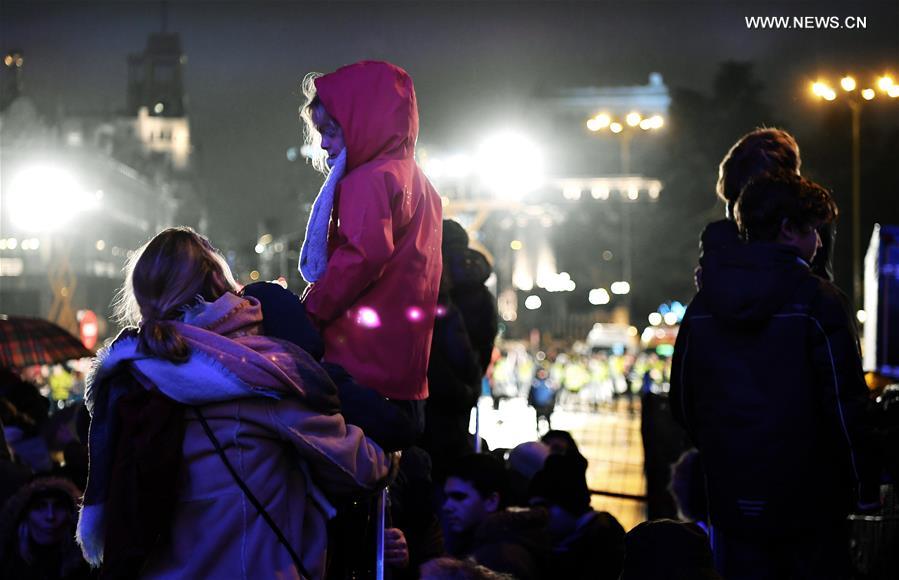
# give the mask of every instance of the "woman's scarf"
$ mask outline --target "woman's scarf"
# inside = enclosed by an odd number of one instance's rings
[[[190,356],[185,363],[175,363],[140,351],[137,333],[133,330],[124,331],[111,345],[99,352],[86,382],[85,403],[91,414],[89,441],[90,472],[77,532],[77,537],[87,560],[95,567],[102,562],[105,529],[103,507],[109,493],[110,476],[118,429],[116,422],[116,403],[127,393],[114,378],[122,372],[128,372],[144,385],[149,383],[170,399],[186,405],[199,405],[253,397],[296,397],[318,412],[332,414],[340,411],[336,386],[311,356],[294,344],[260,335],[262,324],[261,306],[256,299],[227,294],[212,303],[201,302],[185,314],[183,321],[171,321],[190,348]]]
[[[345,147],[336,159],[327,176],[313,204],[311,213],[307,225],[299,262],[299,270],[304,279],[310,283],[316,282],[325,272],[328,260],[328,251],[327,240],[336,187],[345,172],[347,153]]]

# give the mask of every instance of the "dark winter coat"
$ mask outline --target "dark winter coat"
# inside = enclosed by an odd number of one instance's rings
[[[673,414],[688,431],[700,452],[705,466],[712,524],[735,533],[789,533],[815,526],[818,521],[843,518],[853,503],[876,501],[878,475],[866,413],[869,403],[860,361],[856,330],[844,297],[834,285],[813,274],[790,246],[775,244],[741,244],[703,258],[703,287],[687,310],[677,340],[673,362],[670,397]]]
[[[478,251],[464,247],[448,247],[444,244],[444,267],[451,281],[450,296],[453,302],[460,310],[473,347],[477,353],[480,366],[483,374],[489,366],[498,329],[496,299],[484,284],[493,271],[486,257]]]
[[[426,422],[422,445],[431,456],[433,463],[433,476],[435,481],[442,481],[445,468],[450,462],[473,451],[469,429],[471,409],[475,406],[479,397],[482,371],[477,359],[477,354],[471,344],[462,315],[453,303],[445,295],[441,295],[438,314],[435,324],[428,373],[430,396],[426,404]]]
[[[492,272],[492,267],[484,254],[468,247],[470,237],[459,223],[452,220],[443,220],[443,243],[442,247],[444,274],[449,284],[444,290],[449,292],[451,298],[462,313],[471,342],[478,354],[479,363],[484,371],[489,366],[498,329],[496,300],[485,285]]]

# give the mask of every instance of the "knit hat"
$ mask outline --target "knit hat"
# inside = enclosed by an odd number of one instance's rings
[[[544,463],[550,454],[550,448],[546,445],[537,441],[529,441],[520,444],[511,450],[508,457],[509,467],[529,480],[544,466]]]
[[[573,515],[579,515],[588,510],[590,506],[590,493],[587,485],[584,467],[577,457],[561,455],[550,455],[545,461],[542,469],[535,474],[529,489],[529,497],[534,498],[541,498],[545,503],[559,506]]]

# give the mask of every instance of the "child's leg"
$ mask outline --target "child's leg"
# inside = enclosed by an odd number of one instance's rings
[[[358,426],[385,451],[395,451],[408,448],[415,444],[418,434],[414,420],[402,409],[383,397],[379,393],[360,384],[339,365],[331,363],[322,363],[322,366],[337,386],[341,405],[341,411],[347,423]]]

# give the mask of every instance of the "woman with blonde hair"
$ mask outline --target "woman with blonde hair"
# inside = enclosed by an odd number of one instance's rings
[[[333,512],[329,498],[373,489],[387,477],[390,462],[384,452],[357,428],[344,422],[333,382],[306,352],[294,344],[261,335],[262,313],[257,299],[241,296],[225,261],[205,238],[185,227],[162,231],[136,253],[127,266],[127,277],[117,305],[121,321],[134,325],[98,354],[85,397],[91,415],[89,477],[77,535],[87,560],[111,577],[178,578],[320,578],[324,574],[327,544],[326,521]]]

